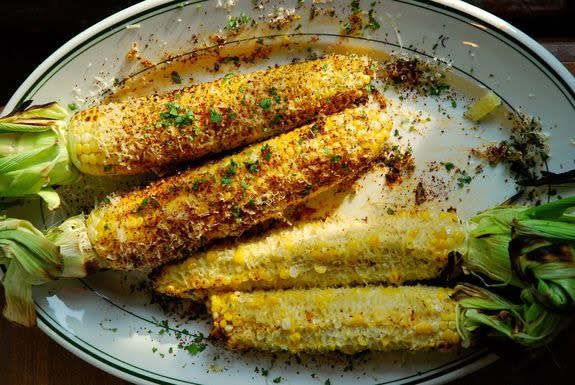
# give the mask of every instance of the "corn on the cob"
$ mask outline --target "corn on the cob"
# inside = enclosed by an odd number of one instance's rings
[[[311,122],[320,113],[328,114],[341,111],[366,94],[365,86],[370,82],[369,61],[366,57],[334,55],[318,60],[283,66],[238,76],[227,76],[216,81],[197,85],[163,95],[141,97],[100,105],[75,114],[70,123],[70,151],[74,164],[83,172],[98,175],[110,175],[143,173],[173,163],[200,158],[208,154],[237,148],[295,128]]]
[[[436,278],[446,266],[450,251],[463,251],[465,232],[456,215],[449,212],[430,213],[429,211],[405,211],[390,215],[384,214],[356,220],[332,218],[324,221],[319,220],[281,229],[240,242],[236,245],[221,245],[191,256],[182,262],[161,267],[153,277],[154,289],[161,293],[179,297],[202,298],[205,291],[222,290],[229,291],[239,290],[323,287],[385,282],[397,285],[407,282]]]
[[[162,180],[118,198],[94,210],[87,219],[88,235],[96,253],[113,269],[128,269],[155,266],[168,261],[188,256],[206,242],[221,238],[238,235],[257,223],[279,216],[287,207],[298,203],[308,196],[347,179],[355,177],[382,156],[392,121],[377,107],[362,106],[327,117],[324,121],[309,125],[249,147],[238,153]]]
[[[451,289],[419,286],[396,287],[331,288],[323,289],[241,292],[214,294],[210,296],[209,307],[213,317],[212,335],[222,337],[231,349],[286,350],[292,352],[312,351],[317,352],[339,350],[349,354],[369,349],[386,351],[397,350],[416,350],[449,349],[460,346],[460,339],[456,326],[456,302],[450,299]]]

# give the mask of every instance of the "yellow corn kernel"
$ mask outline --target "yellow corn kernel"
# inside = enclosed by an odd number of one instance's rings
[[[339,350],[349,354],[365,350],[422,350],[455,348],[459,346],[459,337],[455,328],[440,320],[443,312],[455,313],[456,303],[448,297],[452,289],[418,286],[406,286],[397,288],[381,287],[342,288],[271,291],[260,291],[231,294],[227,293],[211,294],[208,306],[213,316],[212,335],[223,338],[229,347],[235,349],[286,350],[292,352],[319,352]],[[222,325],[226,313],[233,314],[233,324]],[[235,296],[241,297],[240,301],[230,300]]]
[[[427,322],[421,322],[417,324],[416,324],[414,328],[417,334],[432,334],[434,331],[433,325],[431,323]]]

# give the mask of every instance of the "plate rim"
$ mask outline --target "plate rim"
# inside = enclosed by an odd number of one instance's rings
[[[432,11],[437,8],[457,13],[461,16],[470,19],[474,19],[487,25],[486,29],[499,33],[518,45],[547,68],[568,92],[571,99],[575,100],[575,79],[559,60],[540,44],[520,30],[509,23],[494,15],[477,7],[459,0],[385,0],[412,5],[420,4]],[[37,83],[43,80],[63,58],[82,48],[96,37],[121,26],[141,15],[151,15],[156,10],[167,10],[178,7],[182,2],[181,0],[146,0],[111,15],[72,38],[53,53],[36,68],[17,89],[9,100],[5,107],[5,111],[10,111],[18,104],[22,102],[28,91],[33,90]],[[152,378],[148,379],[144,378],[138,374],[131,374],[97,358],[93,357],[52,328],[43,316],[39,316],[38,328],[60,345],[83,360],[115,376],[128,381],[136,380],[140,383],[147,384],[164,383]],[[405,383],[442,383],[472,372],[493,362],[498,358],[495,354],[489,353],[455,370],[447,372],[439,377],[415,379]],[[186,6],[209,2],[214,0],[185,1]]]

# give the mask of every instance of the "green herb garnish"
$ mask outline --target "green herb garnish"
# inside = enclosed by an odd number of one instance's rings
[[[266,111],[268,111],[271,107],[272,100],[269,98],[265,98],[261,100],[259,104],[262,109]]]
[[[223,115],[214,110],[210,108],[209,111],[210,117],[210,121],[214,123],[218,124],[222,121],[223,117]]]
[[[192,124],[195,119],[194,113],[190,110],[183,111],[183,107],[174,102],[166,103],[166,110],[159,114],[160,119],[156,125],[157,126],[167,127],[168,126],[174,126],[178,127]]]
[[[227,26],[225,28],[228,30],[236,32],[240,30],[243,26],[251,22],[252,18],[244,13],[242,13],[238,16],[230,16],[228,20]]]
[[[182,82],[180,75],[175,71],[172,71],[171,73],[171,77],[172,81],[176,84],[181,84]]]

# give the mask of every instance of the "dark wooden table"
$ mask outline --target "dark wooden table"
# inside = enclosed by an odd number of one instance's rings
[[[136,1],[124,0],[105,0],[90,2],[63,0],[26,1],[28,2],[9,1],[2,5],[4,11],[0,15],[0,34],[4,36],[2,60],[0,66],[4,74],[0,91],[0,105],[6,103],[12,93],[38,63],[69,38],[100,19]],[[23,329],[10,324],[0,317],[0,385],[102,385],[124,385],[129,383],[114,377],[86,363],[64,349],[37,329]],[[502,359],[487,367],[453,382],[452,385],[482,385],[486,384],[541,385],[545,384],[566,385],[575,383],[575,362],[571,355],[575,346],[575,324],[559,336],[551,345],[537,350],[505,353]],[[575,75],[575,29],[572,23],[575,16],[575,2],[568,0],[529,0],[525,1],[475,0],[470,2],[480,5],[510,21],[535,38],[556,56]],[[5,299],[0,294],[0,307]]]

